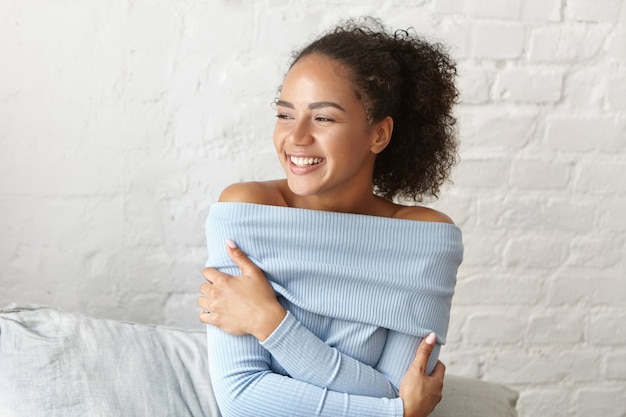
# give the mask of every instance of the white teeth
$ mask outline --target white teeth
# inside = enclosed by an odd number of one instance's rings
[[[290,156],[290,159],[293,164],[297,166],[305,166],[314,165],[318,164],[322,162],[322,158],[309,158]]]

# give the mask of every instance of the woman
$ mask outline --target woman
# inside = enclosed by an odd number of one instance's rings
[[[275,181],[235,184],[225,189],[206,220],[209,257],[198,304],[204,310],[199,319],[207,324],[209,359],[213,387],[222,413],[228,416],[309,416],[424,416],[430,413],[441,397],[444,367],[437,359],[440,344],[444,342],[456,273],[462,257],[461,233],[447,216],[429,208],[396,204],[393,198],[410,198],[416,201],[436,195],[456,160],[452,108],[458,94],[454,84],[455,66],[439,45],[432,45],[405,31],[390,33],[377,21],[368,18],[361,24],[350,21],[319,38],[296,55],[276,101],[277,118],[273,142],[287,178]]]

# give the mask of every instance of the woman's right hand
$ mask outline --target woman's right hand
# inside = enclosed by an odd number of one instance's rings
[[[422,340],[416,352],[414,360],[405,374],[400,384],[399,395],[403,401],[404,409],[404,417],[427,417],[442,399],[443,382],[445,371],[445,367],[442,362],[438,361],[432,374],[427,375],[427,364],[431,353],[432,353],[436,339],[435,333],[432,333]]]

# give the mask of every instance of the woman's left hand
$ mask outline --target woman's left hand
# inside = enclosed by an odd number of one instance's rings
[[[272,288],[262,271],[247,257],[245,253],[229,240],[227,244],[227,253],[239,268],[243,274],[236,276],[223,273],[213,268],[207,268],[203,269],[203,275],[207,282],[202,284],[200,288],[201,295],[196,303],[204,310],[199,316],[200,320],[204,323],[216,326],[226,332],[235,335],[242,335],[251,334],[262,342],[275,330],[286,315],[286,310],[280,305]]]

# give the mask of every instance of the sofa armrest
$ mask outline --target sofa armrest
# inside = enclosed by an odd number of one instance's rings
[[[4,417],[135,416],[193,416],[220,417],[209,379],[205,332],[201,330],[184,330],[88,317],[47,307],[27,305],[13,305],[0,310],[0,415]],[[461,416],[468,417],[514,417],[517,394],[503,386],[461,377],[446,376],[443,399],[432,416],[441,417]]]

